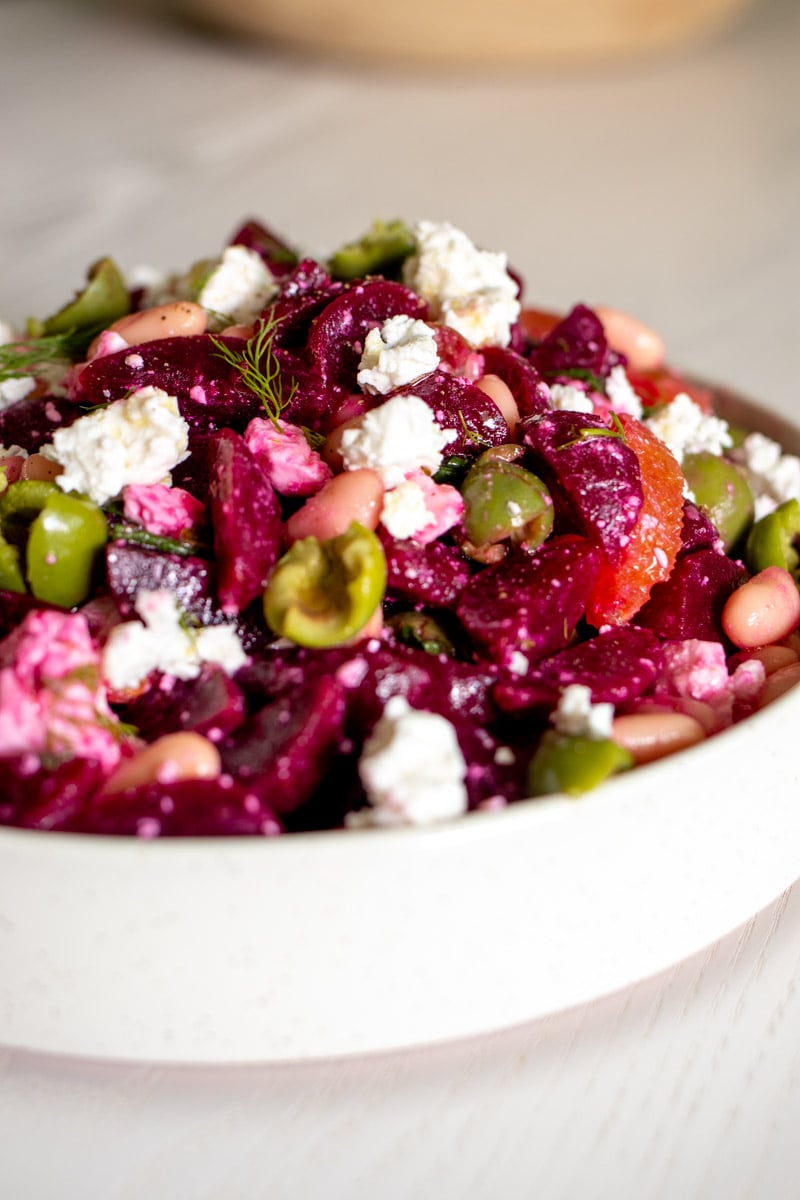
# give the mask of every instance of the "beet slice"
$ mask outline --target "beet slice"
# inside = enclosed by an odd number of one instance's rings
[[[0,824],[11,824],[26,828],[55,831],[69,827],[83,806],[104,782],[105,772],[97,760],[75,757],[49,769],[40,768],[32,773],[30,769],[30,755],[0,759]]]
[[[0,444],[9,447],[16,444],[32,454],[38,452],[42,446],[51,442],[57,429],[67,427],[86,414],[76,403],[63,397],[38,396],[33,398],[24,398],[0,411]]]
[[[222,427],[244,428],[251,418],[262,413],[262,401],[243,383],[241,372],[221,355],[209,334],[161,339],[132,347],[93,360],[81,370],[76,389],[76,399],[80,404],[99,405],[113,401],[136,389],[147,386],[157,387],[176,397],[181,414],[194,432],[208,433]],[[240,352],[246,344],[242,338],[219,338],[232,352]]]
[[[297,256],[287,242],[257,220],[250,219],[242,223],[231,238],[230,245],[240,245],[257,252],[269,267],[275,277],[279,277],[288,273],[297,262]]]
[[[347,391],[355,390],[357,372],[367,332],[394,316],[401,315],[423,319],[427,314],[427,304],[418,295],[402,284],[376,277],[348,287],[342,294],[331,300],[313,322],[308,339],[308,351],[326,387]]]
[[[119,542],[109,543],[106,549],[106,575],[108,586],[121,616],[126,619],[135,616],[135,601],[140,590],[167,591],[172,593],[179,609],[203,625],[220,623],[212,592],[210,563],[196,556],[183,557],[173,554],[166,554]]]
[[[506,681],[499,683],[494,690],[494,699],[502,710],[510,712],[542,707],[549,710],[555,704],[562,689],[572,684],[581,684],[591,689],[593,701],[620,704],[639,697],[651,688],[660,674],[663,663],[663,653],[659,639],[651,631],[631,626],[610,629],[585,642],[579,643],[537,663],[524,680],[518,683]]]
[[[238,836],[273,835],[280,832],[280,825],[273,815],[250,789],[237,783],[228,776],[217,779],[186,779],[170,783],[156,782],[96,798],[79,812],[68,828],[75,832],[115,835],[137,835],[144,838],[180,836]]]
[[[523,441],[532,451],[534,469],[544,480],[553,495],[558,515],[570,514],[577,529],[601,547],[610,564],[617,565],[623,557],[643,504],[643,493],[639,460],[633,449],[619,436],[612,433],[600,418],[570,411],[555,411],[526,422]]]
[[[698,639],[706,641],[725,641],[721,619],[722,609],[730,594],[749,577],[742,563],[728,558],[723,554],[711,549],[701,549],[678,559],[668,579],[654,586],[649,599],[636,615],[637,624],[647,627],[666,639]]]
[[[521,417],[543,414],[550,411],[549,389],[534,366],[520,355],[509,350],[498,347],[486,347],[482,350],[485,373],[497,375],[507,384],[517,403]]]
[[[401,391],[419,396],[431,409],[439,428],[456,431],[456,438],[447,445],[447,455],[461,454],[476,455],[490,446],[511,442],[510,430],[499,409],[489,396],[467,379],[436,370]]]
[[[204,665],[198,677],[188,681],[169,676],[161,678],[157,686],[151,687],[127,704],[120,714],[123,720],[136,728],[140,736],[149,741],[167,733],[183,730],[191,730],[218,741],[222,735],[229,733],[245,719],[246,709],[243,692],[220,666],[208,663]]]
[[[387,566],[387,591],[390,598],[404,599],[412,603],[440,607],[452,607],[461,591],[471,577],[472,571],[457,548],[436,540],[423,546],[413,541],[391,539],[388,535],[382,537]]]
[[[314,260],[306,258],[300,261],[297,265],[281,282],[280,291],[269,307],[269,312],[276,325],[273,341],[273,349],[286,348],[298,350],[304,348],[310,324],[329,302],[343,291],[344,285],[340,282],[332,280],[323,267]]]
[[[278,498],[266,474],[240,435],[229,429],[223,429],[214,436],[214,452],[210,490],[210,502],[217,567],[217,592],[223,614],[239,613],[260,595],[280,552],[281,516]]]
[[[578,372],[586,372],[599,377],[605,377],[613,366],[623,361],[619,355],[611,351],[600,318],[588,307],[579,303],[568,313],[530,354],[530,360],[539,372],[547,379]]]
[[[500,563],[485,568],[474,576],[462,592],[456,606],[456,613],[476,646],[500,665],[513,669],[520,661],[514,657],[520,652],[529,663],[568,646],[583,614],[601,560],[599,552],[586,539],[572,535],[552,537],[532,554],[515,549]]]
[[[232,733],[220,747],[225,768],[278,815],[288,814],[307,801],[322,782],[342,745],[345,713],[344,687],[334,679],[323,675],[313,679],[305,686],[268,704]]]

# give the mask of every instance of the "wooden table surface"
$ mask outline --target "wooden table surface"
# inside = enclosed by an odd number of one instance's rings
[[[656,59],[606,67],[482,76],[466,71],[388,72],[282,56],[268,48],[223,41],[118,4],[6,0],[0,7],[0,68],[6,151],[0,195],[0,316],[13,321],[55,309],[81,283],[87,263],[107,252],[128,268],[143,262],[180,267],[219,248],[241,217],[253,214],[320,254],[362,231],[375,215],[450,219],[488,247],[506,250],[543,306],[602,301],[636,312],[665,335],[672,360],[800,416],[797,325],[800,266],[800,7],[792,0],[762,0],[712,39]],[[536,1197],[540,1200],[769,1200],[800,1195],[800,890],[796,887],[741,929],[666,973],[572,1011],[467,1042],[334,1062],[210,1069],[115,1065],[0,1050],[0,1195],[11,1200],[96,1200],[274,1198]]]

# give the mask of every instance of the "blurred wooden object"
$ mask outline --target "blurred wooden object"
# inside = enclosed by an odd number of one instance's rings
[[[398,0],[390,4],[367,0],[177,0],[184,11],[226,30],[277,40],[307,50],[364,59],[432,64],[487,63],[564,63],[629,57],[667,48],[711,32],[750,0],[493,0]]]

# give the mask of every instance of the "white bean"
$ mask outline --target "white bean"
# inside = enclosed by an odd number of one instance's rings
[[[360,468],[352,471],[345,471],[329,480],[317,494],[313,496],[287,520],[285,527],[287,537],[292,541],[311,536],[326,540],[344,533],[352,522],[356,521],[370,530],[376,530],[379,521],[383,503],[384,486],[379,474],[368,468]]]
[[[796,629],[800,620],[800,593],[790,573],[781,567],[771,566],[761,571],[732,593],[726,602],[722,614],[722,625],[726,634],[735,645],[743,649],[766,646],[784,639]]]
[[[637,764],[647,763],[684,749],[703,740],[706,732],[700,722],[687,714],[675,712],[652,712],[648,711],[617,716],[613,721],[612,736],[614,740],[628,750]]]
[[[101,794],[111,794],[157,781],[168,783],[180,780],[217,778],[221,772],[221,762],[219,751],[208,739],[193,731],[181,731],[161,736],[132,757],[123,761],[106,782]]]
[[[663,340],[658,334],[636,318],[624,312],[608,306],[595,306],[594,311],[602,322],[608,341],[612,348],[625,355],[631,369],[644,371],[656,369],[663,365],[665,357],[665,348]]]

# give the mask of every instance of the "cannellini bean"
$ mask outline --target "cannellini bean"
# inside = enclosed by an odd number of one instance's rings
[[[221,762],[219,751],[208,739],[193,731],[183,731],[162,736],[147,746],[133,757],[122,762],[106,782],[102,790],[103,795],[116,793],[128,788],[141,786],[153,782],[169,783],[181,780],[217,778],[221,772]]]
[[[476,380],[475,385],[492,399],[506,421],[510,432],[513,436],[520,419],[519,408],[511,390],[502,378],[494,374],[486,374]]]
[[[237,324],[225,327],[221,332],[221,336],[242,338],[248,340],[253,336],[255,328],[252,324],[250,325]]]
[[[769,566],[753,577],[731,594],[725,604],[722,614],[722,625],[725,633],[734,644],[743,649],[762,647],[780,641],[796,629],[800,620],[800,593],[790,573],[781,567]]]
[[[782,640],[781,644],[795,651],[796,655],[800,660],[800,633],[795,632],[790,634]]]
[[[288,519],[285,526],[286,534],[291,542],[311,535],[323,541],[344,533],[352,522],[356,521],[370,530],[376,530],[379,521],[383,503],[384,485],[379,475],[368,467],[337,474]]]
[[[631,368],[644,371],[655,369],[663,365],[665,357],[665,347],[662,338],[654,331],[637,319],[626,313],[608,306],[595,306],[594,311],[602,322],[607,339],[612,348],[625,355]]]
[[[800,683],[800,661],[781,668],[769,675],[759,697],[758,706],[762,708]]]
[[[729,661],[731,671],[742,662],[753,660],[759,660],[763,665],[767,676],[798,661],[798,653],[791,647],[784,645],[771,645],[745,651],[732,657]]]
[[[207,325],[207,316],[205,310],[198,304],[188,301],[176,301],[133,313],[119,319],[108,328],[120,334],[131,345],[178,336],[188,336],[205,333]]]
[[[618,716],[613,720],[612,735],[614,740],[628,750],[637,764],[647,763],[697,744],[705,738],[705,731],[700,722],[687,714],[675,712],[654,712],[649,711]]]
[[[20,474],[20,479],[25,479],[45,481],[50,481],[63,472],[59,463],[38,453],[34,453],[24,460]]]

